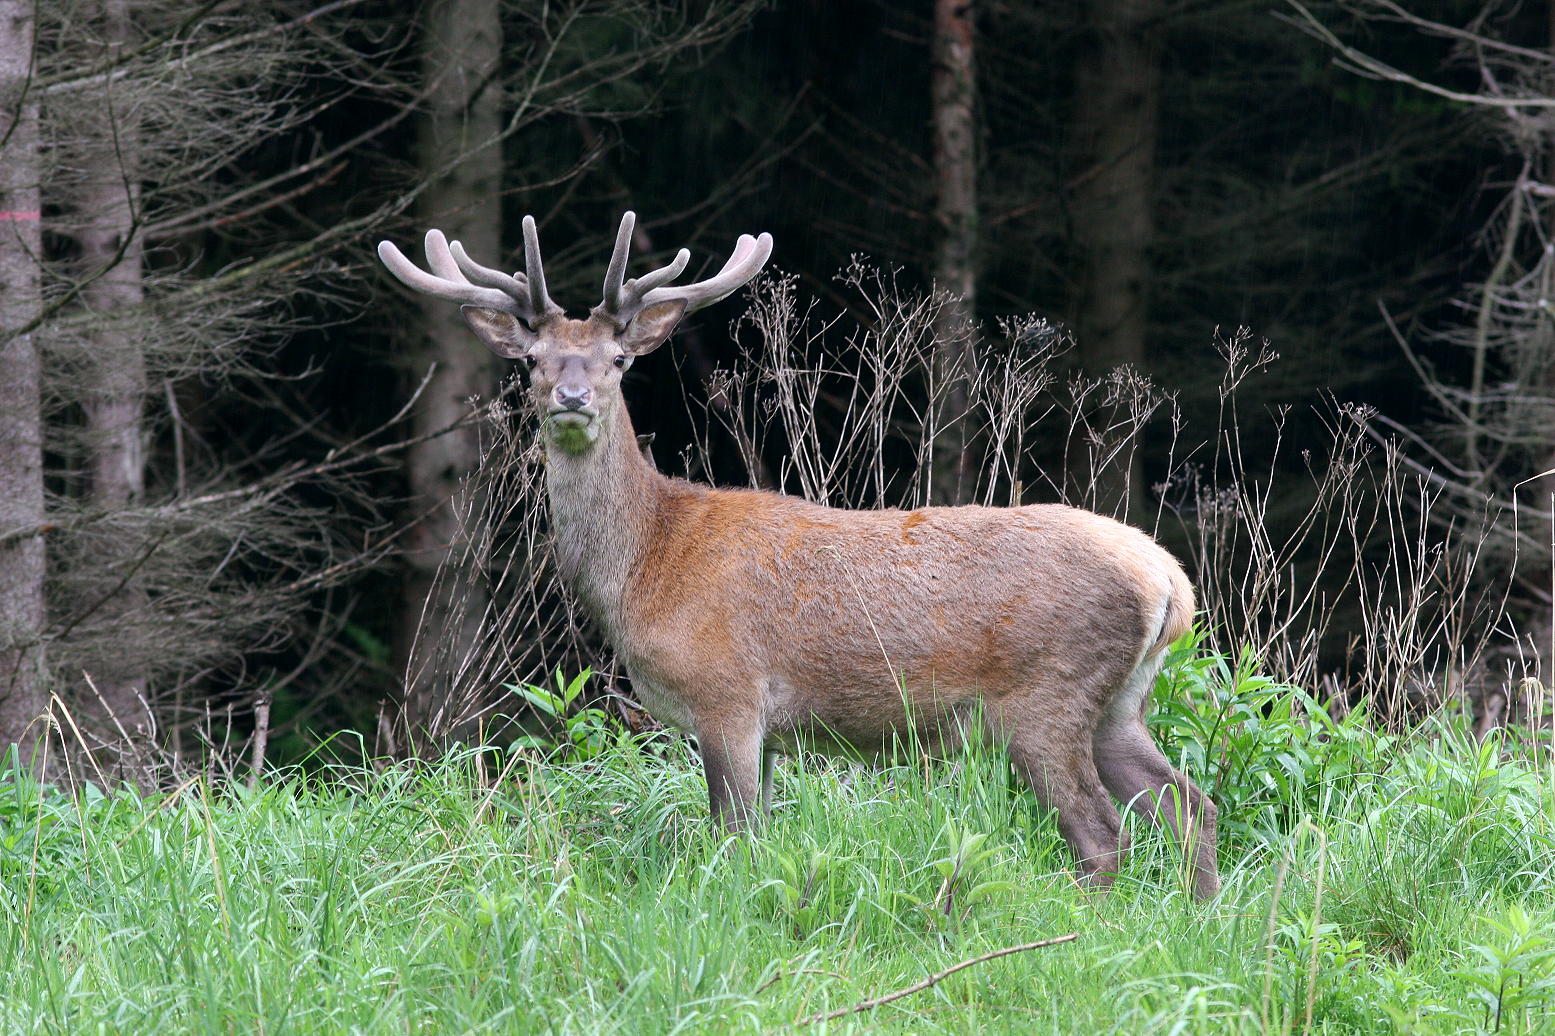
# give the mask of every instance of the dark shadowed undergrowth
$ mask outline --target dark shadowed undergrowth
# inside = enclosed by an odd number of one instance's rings
[[[705,824],[705,784],[684,740],[616,738],[586,762],[466,749],[433,764],[276,775],[252,787],[194,781],[157,796],[85,788],[70,796],[10,771],[0,784],[0,1032],[439,1033],[766,1032],[914,984],[936,970],[992,950],[1076,931],[1075,941],[991,960],[872,1011],[796,1027],[813,1032],[1540,1032],[1555,1011],[1555,794],[1548,753],[1498,734],[1482,744],[1447,720],[1407,736],[1377,735],[1362,716],[1331,721],[1306,694],[1259,677],[1253,659],[1221,657],[1185,640],[1164,677],[1155,732],[1222,803],[1224,895],[1200,907],[1185,893],[1177,850],[1135,825],[1136,849],[1109,898],[1090,898],[1072,885],[1057,828],[1012,781],[1001,755],[980,749],[866,765],[785,760],[774,819],[757,840],[728,841]]]

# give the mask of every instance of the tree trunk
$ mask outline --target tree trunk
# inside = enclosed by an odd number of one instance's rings
[[[39,317],[41,308],[40,266],[42,250],[38,148],[38,104],[30,93],[34,30],[34,0],[0,0],[0,535],[11,529],[40,525],[44,518],[40,360],[32,335],[17,332]],[[24,762],[40,762],[46,729],[37,719],[46,709],[43,644],[45,555],[43,537],[36,535],[0,547],[0,749],[16,744]]]
[[[1542,320],[1539,335],[1543,348],[1535,395],[1541,395],[1546,403],[1546,418],[1540,431],[1549,445],[1542,456],[1534,455],[1535,471],[1552,473],[1532,481],[1529,494],[1534,508],[1555,514],[1555,317],[1546,306],[1541,312]],[[1555,519],[1545,532],[1549,550],[1543,570],[1535,578],[1540,589],[1551,592],[1549,607],[1542,616],[1536,616],[1530,620],[1531,632],[1536,639],[1535,654],[1541,663],[1537,675],[1548,696],[1555,685]],[[1555,155],[1548,149],[1555,139],[1549,139],[1543,155],[1543,183],[1555,183]],[[1547,6],[1547,47],[1555,57],[1555,0]],[[1555,232],[1555,206],[1552,206],[1546,225],[1546,242],[1550,232]],[[1555,284],[1547,280],[1543,293],[1547,296]]]
[[[431,88],[419,149],[428,176],[457,154],[467,154],[448,174],[434,178],[424,196],[424,221],[464,243],[470,255],[490,259],[501,254],[501,148],[493,141],[501,129],[500,88],[495,79],[502,46],[497,0],[435,0],[428,8],[422,69]],[[435,438],[413,448],[407,457],[411,527],[407,546],[397,653],[405,665],[405,721],[413,744],[447,721],[439,718],[439,706],[447,702],[460,664],[477,652],[486,597],[479,574],[439,570],[448,560],[459,527],[452,504],[464,478],[478,466],[480,441],[474,429]],[[472,338],[457,309],[437,300],[422,300],[423,353],[412,361],[417,377],[435,362],[436,372],[419,401],[414,416],[414,434],[421,435],[449,425],[467,411],[470,397],[488,398],[496,386],[490,355]]]
[[[935,215],[941,234],[935,253],[935,285],[951,297],[936,319],[936,371],[941,393],[934,421],[938,434],[931,448],[931,502],[943,504],[965,503],[975,491],[968,409],[968,378],[976,360],[973,354],[976,291],[975,256],[978,232],[973,0],[935,0],[931,66],[931,101],[933,113],[933,154],[937,194]]]
[[[110,89],[94,108],[92,124],[83,128],[89,142],[84,150],[83,181],[75,205],[83,280],[81,303],[95,318],[83,331],[89,364],[82,398],[87,436],[87,488],[93,508],[110,511],[141,504],[144,491],[143,405],[147,390],[145,360],[139,335],[124,314],[143,303],[143,247],[137,220],[139,197],[139,132]],[[120,727],[130,734],[144,731],[146,681],[140,644],[125,634],[136,650],[104,652],[93,675],[97,695],[88,690],[79,705],[101,736],[112,738]],[[146,607],[146,595],[131,571],[141,560],[143,543],[114,543],[102,561],[105,584],[119,589],[93,613],[94,624],[133,623],[135,615]],[[128,45],[132,36],[126,0],[103,0],[97,13],[110,54]]]
[[[1093,46],[1077,65],[1075,126],[1081,168],[1073,200],[1074,235],[1082,256],[1082,280],[1076,329],[1082,365],[1095,376],[1127,364],[1144,370],[1147,364],[1147,324],[1150,277],[1149,251],[1154,231],[1151,200],[1158,121],[1159,52],[1153,41],[1159,14],[1159,0],[1090,0]],[[1099,509],[1122,515],[1128,506],[1142,506],[1142,473],[1137,450],[1128,450],[1128,458],[1098,472],[1101,483],[1096,502]]]

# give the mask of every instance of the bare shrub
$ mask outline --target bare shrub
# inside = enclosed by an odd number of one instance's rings
[[[1551,319],[1550,294],[1555,282],[1555,189],[1555,159],[1549,145],[1555,125],[1549,102],[1555,65],[1549,52],[1513,45],[1501,37],[1508,24],[1491,4],[1457,25],[1411,13],[1389,0],[1366,0],[1318,15],[1296,5],[1291,21],[1337,55],[1340,64],[1356,73],[1449,100],[1507,155],[1502,173],[1488,172],[1484,192],[1495,205],[1475,241],[1482,251],[1482,279],[1454,293],[1450,316],[1430,327],[1398,327],[1385,309],[1384,319],[1437,409],[1438,419],[1426,428],[1407,429],[1383,414],[1367,414],[1366,423],[1377,442],[1396,436],[1404,451],[1394,460],[1431,488],[1413,493],[1419,534],[1444,549],[1464,595],[1500,600],[1497,616],[1501,635],[1475,667],[1459,670],[1489,703],[1478,725],[1484,729],[1507,718],[1545,718],[1555,693],[1549,667],[1555,656],[1555,481],[1555,322]],[[1405,25],[1421,38],[1445,41],[1443,68],[1455,68],[1475,87],[1470,93],[1415,77],[1345,42],[1369,21]]]
[[[1277,356],[1244,329],[1216,343],[1225,366],[1216,433],[1208,464],[1182,464],[1163,488],[1189,539],[1192,571],[1209,624],[1255,650],[1274,674],[1336,697],[1341,707],[1362,703],[1388,726],[1403,726],[1469,691],[1468,674],[1479,674],[1488,652],[1504,633],[1504,594],[1480,578],[1483,540],[1441,537],[1430,522],[1442,490],[1410,469],[1396,444],[1371,435],[1371,409],[1328,401],[1315,404],[1326,438],[1299,448],[1300,468],[1286,462],[1288,409],[1272,413],[1250,432],[1236,406],[1237,387],[1277,361]],[[1257,433],[1273,444],[1262,471],[1248,470],[1243,436]]]

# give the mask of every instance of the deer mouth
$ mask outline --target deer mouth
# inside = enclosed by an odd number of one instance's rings
[[[575,453],[589,449],[599,435],[600,429],[597,411],[590,409],[556,409],[549,413],[545,422],[550,443],[566,452]]]
[[[592,423],[597,416],[597,412],[591,409],[580,408],[552,410],[547,417],[551,424],[560,429],[581,429]]]

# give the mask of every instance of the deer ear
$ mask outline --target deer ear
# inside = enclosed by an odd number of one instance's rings
[[[645,308],[632,319],[622,334],[620,340],[622,351],[633,356],[641,356],[657,348],[667,339],[684,314],[687,304],[685,300],[676,299],[653,304]]]
[[[531,351],[539,337],[512,314],[480,306],[463,305],[461,311],[467,323],[488,348],[499,356],[510,359],[517,359]]]

